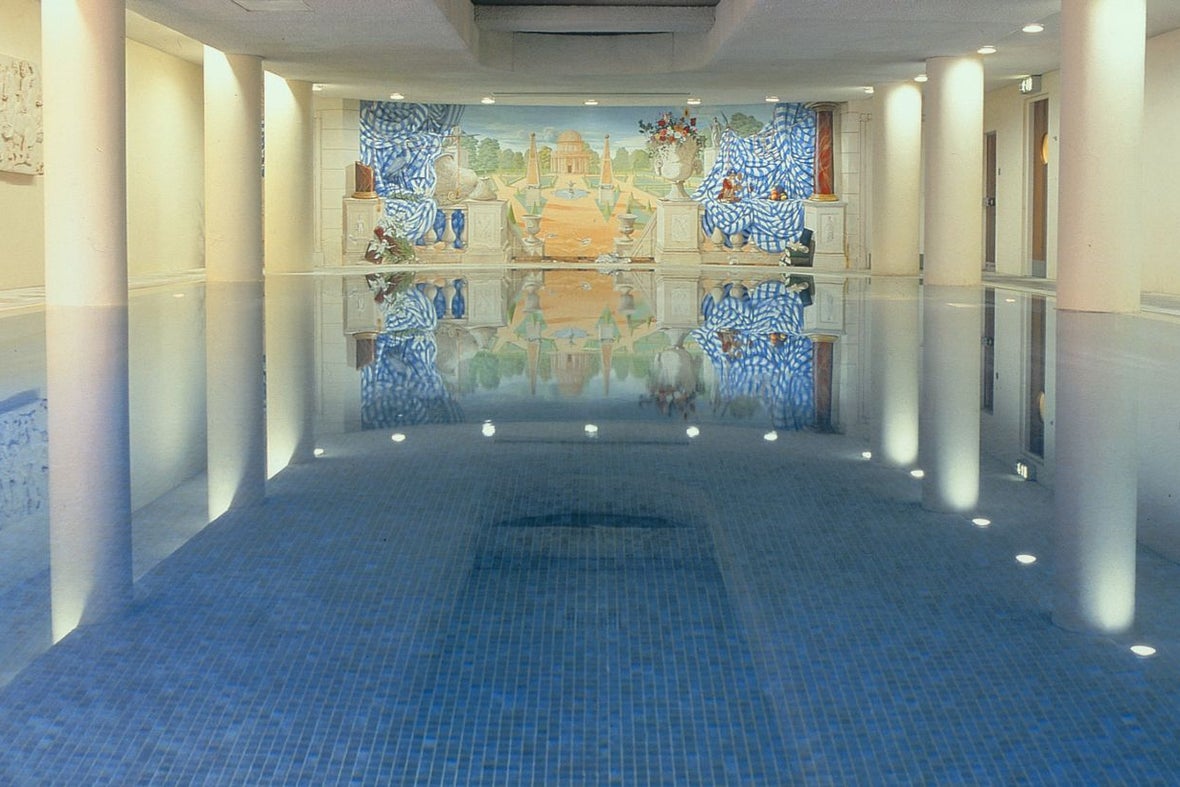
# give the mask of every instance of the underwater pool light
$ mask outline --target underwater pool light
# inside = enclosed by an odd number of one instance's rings
[[[987,527],[991,524],[991,520],[983,517],[976,517],[971,520],[974,525],[981,528]]]
[[[778,435],[776,431],[771,431],[763,434],[763,439],[769,442],[777,441]]]
[[[589,437],[596,437],[598,433],[598,426],[594,424],[586,424],[584,428],[585,434]]]
[[[1130,647],[1131,652],[1138,656],[1145,658],[1155,655],[1157,651],[1154,647],[1144,644],[1135,644]]]
[[[866,450],[861,452],[861,458],[866,460],[870,460],[873,455],[871,451]]]
[[[1033,565],[1037,560],[1036,556],[1026,553],[1016,554],[1015,558],[1017,562],[1023,565]]]
[[[316,457],[322,457],[325,453],[325,449],[317,447],[313,451],[313,455]]]
[[[403,433],[398,432],[391,435],[391,440],[396,443],[400,443],[406,440],[406,435]]]
[[[700,429],[696,426],[690,426],[686,428],[686,433],[689,438],[694,438],[700,435]]]
[[[481,433],[486,437],[493,437],[496,432],[496,426],[490,421],[486,421],[482,424]]]
[[[916,479],[920,479],[924,478],[925,472],[920,468],[916,468],[910,471],[911,476]]]

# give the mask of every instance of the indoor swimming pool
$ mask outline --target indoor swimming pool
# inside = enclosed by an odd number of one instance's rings
[[[126,617],[78,628],[52,647],[51,576],[48,505],[45,311],[30,303],[0,309],[0,467],[5,482],[0,519],[0,784],[45,784],[1166,784],[1180,771],[1180,502],[1179,312],[1157,304],[1134,317],[1058,315],[1050,288],[994,281],[982,288],[923,288],[917,280],[750,267],[684,270],[530,265],[403,270],[270,277],[260,289],[212,287],[194,279],[151,283],[132,292],[129,320],[133,607]],[[1110,548],[1109,577],[1062,581],[1061,480],[1074,502],[1130,478],[1140,538],[1128,569]],[[1059,625],[1075,591],[1100,611],[1131,604],[1135,621],[1122,631],[1084,633]],[[237,506],[230,466],[265,465],[265,501]],[[1106,469],[1075,497],[1069,473],[1089,461]],[[1110,419],[1070,421],[1093,406]],[[73,353],[92,351],[80,330]]]

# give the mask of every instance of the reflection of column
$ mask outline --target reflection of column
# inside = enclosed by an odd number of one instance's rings
[[[935,57],[927,61],[928,80],[925,91],[925,131],[926,135],[924,253],[925,283],[937,285],[975,285],[980,283],[983,251],[982,216],[983,174],[983,68],[979,56],[966,57]]]
[[[886,465],[909,468],[917,462],[918,454],[919,399],[919,353],[918,280],[914,278],[873,277],[870,287],[871,307],[871,354],[872,428],[871,445],[875,459]]]
[[[831,335],[819,334],[811,336],[813,344],[813,366],[815,417],[814,424],[817,429],[824,432],[834,431],[833,420],[834,366],[834,347],[838,337]]]
[[[872,251],[871,266],[874,274],[918,275],[919,269],[922,96],[917,83],[909,82],[876,86],[873,97],[874,143],[873,147],[872,234]]]
[[[309,277],[270,275],[265,281],[266,415],[268,477],[272,476],[289,464],[307,461],[313,457],[314,445],[315,326],[314,319],[316,305],[312,290],[315,281]]]
[[[1091,311],[1136,311],[1139,306],[1143,228],[1140,180],[1144,96],[1145,0],[1079,0],[1061,5],[1061,84],[1058,258],[1058,308]],[[1118,273],[1110,276],[1110,262],[1117,261]]]
[[[977,287],[942,287],[927,285],[923,292],[923,338],[920,437],[920,461],[925,474],[923,482],[923,507],[936,511],[967,512],[974,510],[978,502],[980,471],[980,380],[981,368],[982,292]]]
[[[69,231],[45,233],[45,252],[50,544],[52,637],[58,641],[81,623],[95,622],[124,613],[132,601],[126,210],[125,73],[125,21],[122,3],[43,3],[45,161],[44,189],[47,223],[60,224],[59,208],[70,204]]]
[[[807,105],[816,113],[816,132],[814,192],[809,199],[820,201],[834,201],[838,199],[834,192],[834,171],[833,152],[834,130],[834,111],[838,106],[831,102],[818,102]]]
[[[1056,548],[1054,622],[1066,628],[1113,633],[1128,629],[1134,620],[1136,526],[1137,522],[1136,369],[1132,362],[1134,329],[1128,317],[1110,314],[1057,311],[1055,531]]]
[[[266,473],[266,438],[263,366],[263,288],[260,282],[234,283],[208,281],[206,301],[206,332],[208,433],[208,479],[209,515],[211,520],[232,508],[260,502],[264,497]]]

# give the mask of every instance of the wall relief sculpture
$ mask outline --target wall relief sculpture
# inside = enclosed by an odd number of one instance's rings
[[[43,152],[42,97],[39,70],[34,63],[0,54],[0,170],[25,174],[43,174]]]

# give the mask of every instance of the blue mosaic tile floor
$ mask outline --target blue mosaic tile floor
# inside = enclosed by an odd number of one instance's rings
[[[1049,622],[1051,501],[1044,490],[988,467],[982,508],[995,522],[988,529],[920,508],[918,481],[861,459],[854,438],[794,432],[767,443],[758,429],[712,428],[690,443],[673,423],[606,423],[598,440],[585,440],[578,426],[504,424],[490,441],[471,425],[411,428],[404,444],[374,432],[328,440],[326,457],[276,476],[265,505],[233,512],[206,528],[138,582],[136,610],[124,620],[77,630],[0,690],[0,784],[768,784],[1172,784],[1180,773],[1180,600],[1180,567],[1141,553],[1139,630],[1125,638],[1088,637],[1059,630]],[[1154,659],[1137,659],[1124,646],[1140,636],[1161,649]],[[1033,567],[1014,562],[1018,550],[1043,556]]]

